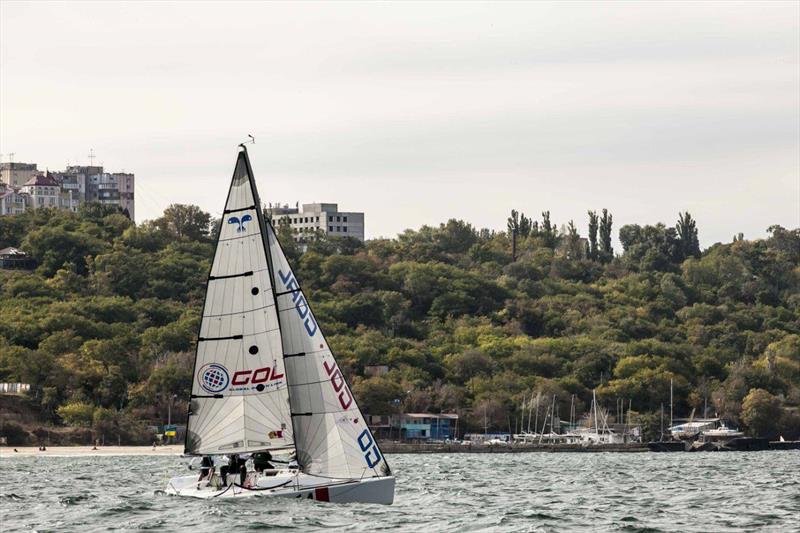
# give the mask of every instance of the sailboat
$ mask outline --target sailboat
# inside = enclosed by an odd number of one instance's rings
[[[184,455],[214,457],[237,454],[240,458],[258,452],[293,454],[297,466],[256,472],[249,468],[243,481],[238,474],[228,476],[224,484],[217,474],[199,483],[197,474],[174,477],[168,483],[165,493],[202,498],[248,497],[253,495],[304,498],[337,503],[352,502],[392,504],[396,481],[329,346],[284,253],[270,221],[264,217],[246,147],[241,145],[224,209],[207,286],[197,346],[185,442]]]

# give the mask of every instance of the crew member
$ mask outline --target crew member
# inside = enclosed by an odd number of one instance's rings
[[[200,468],[200,475],[198,479],[197,489],[199,490],[200,486],[200,482],[207,478],[208,481],[207,486],[210,484],[212,476],[213,476],[215,467],[212,457],[208,455],[202,457]]]
[[[257,472],[262,473],[266,470],[271,470],[275,468],[271,462],[272,458],[271,454],[268,450],[264,452],[258,452],[253,455],[253,463],[254,467]],[[267,475],[276,475],[273,471],[272,473],[267,473]]]

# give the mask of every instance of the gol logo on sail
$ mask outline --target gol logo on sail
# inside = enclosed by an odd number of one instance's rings
[[[202,366],[198,373],[198,379],[199,383],[203,389],[210,393],[218,393],[224,390],[230,382],[228,371],[224,366],[217,363],[210,363]]]

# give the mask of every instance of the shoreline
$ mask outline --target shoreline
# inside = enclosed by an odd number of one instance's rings
[[[47,447],[45,451],[40,451],[36,446],[0,446],[0,458],[37,456],[42,457],[71,457],[104,456],[179,456],[183,454],[183,445],[143,446],[109,446],[100,446],[95,449],[90,446],[55,446]]]

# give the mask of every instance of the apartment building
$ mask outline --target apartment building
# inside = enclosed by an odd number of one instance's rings
[[[0,175],[5,186],[0,192],[3,196],[0,206],[0,215],[17,214],[31,208],[51,207],[76,211],[81,204],[87,202],[96,202],[104,204],[117,205],[134,220],[135,214],[135,176],[131,173],[105,173],[103,166],[69,166],[63,171],[42,173],[36,170],[36,164],[20,163],[3,163]],[[26,181],[21,182],[22,177],[27,177]]]
[[[8,162],[2,162],[0,165],[0,182],[14,188],[22,187],[25,183],[35,176],[41,174],[37,169],[37,165],[34,163]]]
[[[276,226],[283,220],[288,220],[296,241],[303,242],[313,237],[318,231],[330,237],[353,237],[363,242],[365,238],[364,229],[364,212],[343,212],[338,210],[338,203],[312,203],[289,209],[288,205],[272,207],[266,210]]]

